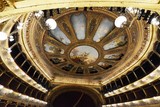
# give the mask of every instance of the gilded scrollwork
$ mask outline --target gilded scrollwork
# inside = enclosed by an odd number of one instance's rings
[[[4,4],[3,0],[0,0],[0,12],[2,12],[5,8],[5,2]]]
[[[110,76],[111,71],[116,74],[116,70],[120,71],[127,67],[125,66],[129,66],[133,63],[129,61],[134,59],[137,60],[137,58],[143,50],[142,48],[136,48],[138,43],[142,44],[144,38],[138,33],[139,27],[138,27],[140,23],[134,22],[130,29],[118,29],[114,27],[114,21],[115,15],[120,13],[111,13],[114,15],[110,15],[111,12],[107,10],[104,11],[102,8],[95,8],[91,11],[85,12],[82,10],[76,11],[74,8],[67,10],[62,13],[58,14],[58,13],[53,16],[57,23],[57,28],[49,31],[44,29],[44,33],[40,34],[36,34],[35,32],[41,32],[34,29],[32,29],[35,33],[31,35],[31,31],[27,33],[26,37],[36,37],[42,40],[39,44],[41,52],[39,51],[35,51],[32,46],[38,41],[33,42],[33,45],[30,40],[27,44],[28,44],[34,57],[40,65],[44,65],[43,63],[48,64],[48,68],[52,73],[52,68],[55,69],[53,73],[55,72],[60,75],[64,74],[69,76],[73,76],[73,75],[78,77],[82,75],[86,77],[89,76],[94,79],[95,75],[99,75],[102,79],[105,76]],[[30,28],[35,28],[40,29],[36,27],[37,24],[33,27],[33,23],[29,22]],[[136,41],[141,37],[143,39],[140,41]],[[39,60],[39,58],[42,58],[42,64]],[[133,51],[136,49],[136,50],[133,57]],[[131,14],[127,14],[128,17],[133,17],[129,15]],[[146,46],[145,42],[142,47]],[[40,54],[40,56],[37,55]]]

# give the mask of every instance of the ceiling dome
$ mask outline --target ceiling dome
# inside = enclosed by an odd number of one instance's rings
[[[160,52],[160,12],[159,8],[160,4],[159,0],[143,0],[145,1],[133,0],[132,1],[124,0],[116,1],[118,0],[92,0],[88,1],[84,0],[71,0],[67,1],[53,0],[38,0],[38,2],[34,2],[33,0],[1,0],[0,3],[0,42],[1,46],[0,51],[0,94],[1,98],[0,103],[0,107],[19,107],[44,106],[51,107],[56,106],[93,107],[140,106],[159,106],[160,104]]]
[[[125,65],[131,63],[129,62],[134,56],[140,47],[137,46],[137,44],[141,44],[144,38],[143,37],[142,32],[139,32],[139,27],[143,24],[136,21],[131,23],[133,24],[129,27],[123,28],[116,28],[114,24],[115,19],[122,13],[108,11],[108,8],[93,8],[87,11],[83,9],[75,9],[72,8],[68,9],[64,9],[59,12],[56,10],[51,11],[46,9],[44,12],[44,16],[36,18],[32,12],[29,18],[29,22],[26,36],[28,40],[27,44],[29,45],[30,50],[32,50],[32,55],[34,55],[35,59],[38,59],[37,62],[42,62],[42,66],[47,65],[46,72],[48,72],[55,77],[56,76],[60,76],[64,75],[70,78],[80,78],[82,77],[88,79],[100,80],[107,76],[111,73],[115,72],[119,72],[120,68],[122,69]],[[51,18],[55,19],[57,26],[55,29],[48,29],[45,25],[45,21],[47,18]],[[133,20],[132,15],[126,12],[125,15],[127,18],[129,23]]]
[[[50,61],[52,62],[53,66],[54,66],[62,71],[72,75],[79,75],[79,76],[99,74],[105,72],[106,72],[120,61],[127,51],[128,43],[128,35],[125,30],[115,28],[114,23],[113,25],[114,18],[104,13],[93,11],[88,12],[82,11],[70,11],[72,12],[67,12],[66,14],[59,16],[56,20],[58,24],[57,28],[53,30],[51,30],[44,35],[44,40],[42,46],[44,43],[44,50],[45,54]]]

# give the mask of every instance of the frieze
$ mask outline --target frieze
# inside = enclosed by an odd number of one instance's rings
[[[146,45],[149,40],[149,36],[148,32],[145,32],[144,38],[142,44],[140,48],[136,54],[131,60],[131,61],[126,64],[126,66],[125,66],[118,71],[123,71],[124,69],[129,67],[133,62],[135,62],[140,55],[143,51]]]
[[[26,42],[29,49],[28,51],[30,51],[32,56],[32,58],[36,59],[36,60],[41,67],[44,68],[45,68],[41,62],[37,57],[33,49],[32,50],[32,45],[31,45],[29,37],[30,37],[30,32],[29,34],[30,30],[28,29],[31,25],[32,27],[31,20],[32,22],[34,17],[33,14],[30,14],[33,16],[31,16],[27,19],[28,21],[28,25],[26,27],[27,32],[26,30],[27,34],[25,35],[26,39]],[[38,36],[39,36],[39,35],[38,34]]]

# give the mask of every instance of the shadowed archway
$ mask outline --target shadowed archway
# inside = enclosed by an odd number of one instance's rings
[[[52,104],[52,107],[96,107],[96,105],[94,101],[90,96],[83,92],[79,91],[67,91],[69,92],[65,92],[56,97]]]

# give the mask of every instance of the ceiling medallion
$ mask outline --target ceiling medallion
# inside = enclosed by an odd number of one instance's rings
[[[70,57],[72,61],[78,64],[83,65],[88,65],[93,63],[97,60],[98,56],[98,51],[94,48],[90,46],[84,46],[86,45],[82,46],[78,46],[73,49],[72,50],[70,53]]]
[[[91,10],[93,11],[70,11],[64,14],[60,14],[58,17],[54,16],[52,17],[56,20],[57,24],[57,27],[53,30],[47,31],[44,35],[43,45],[45,54],[50,61],[53,65],[53,67],[58,69],[63,72],[73,75],[86,75],[88,76],[96,74],[101,74],[108,71],[113,68],[114,68],[115,65],[119,63],[126,53],[128,48],[128,35],[125,29],[121,29],[117,28],[114,26],[114,22],[115,18],[113,16],[109,16],[107,13],[99,11],[95,11]]]

